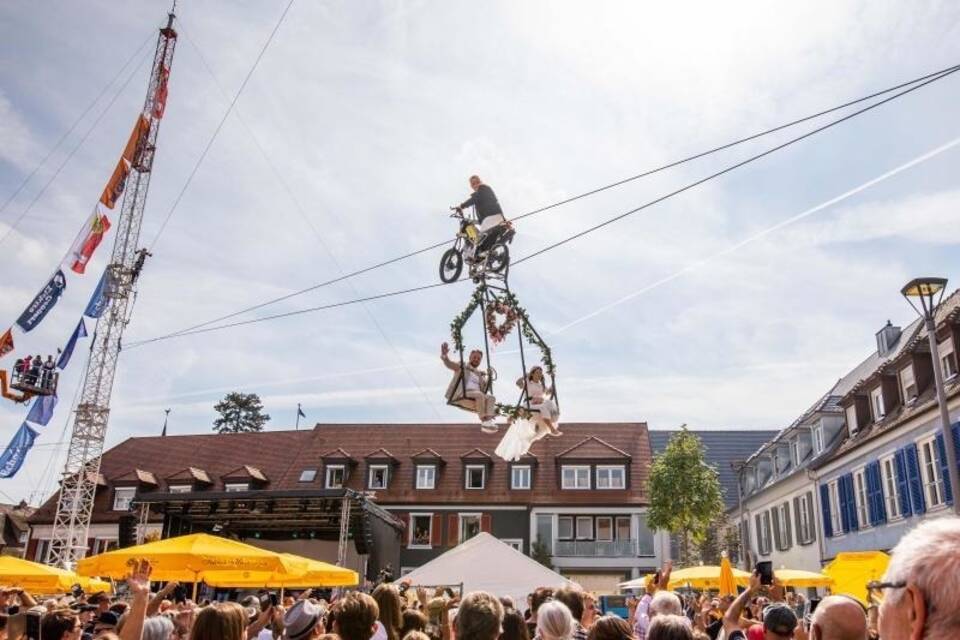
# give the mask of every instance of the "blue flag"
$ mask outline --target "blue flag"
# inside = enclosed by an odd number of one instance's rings
[[[77,341],[80,337],[84,337],[88,336],[83,317],[82,317],[57,361],[57,367],[63,371],[69,363]]]
[[[9,478],[14,476],[18,472],[24,461],[38,434],[25,421],[11,440],[6,449],[0,456],[0,478]]]
[[[21,327],[27,333],[36,327],[59,300],[66,287],[66,279],[62,271],[58,269],[52,278],[36,296],[17,320],[17,325]]]
[[[54,410],[57,403],[57,396],[53,395],[36,397],[26,418],[26,421],[43,426],[47,425],[53,416]]]
[[[109,277],[109,271],[105,270],[83,314],[92,318],[99,318],[106,308],[109,299],[104,295],[105,287]]]

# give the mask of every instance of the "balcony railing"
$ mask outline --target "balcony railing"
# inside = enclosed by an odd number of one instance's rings
[[[638,555],[637,540],[597,541],[575,540],[557,540],[554,544],[554,555],[564,557],[632,557]]]

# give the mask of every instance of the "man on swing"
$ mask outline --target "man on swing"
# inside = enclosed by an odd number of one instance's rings
[[[495,397],[487,392],[489,382],[487,374],[479,368],[483,357],[483,352],[479,350],[474,350],[470,352],[468,360],[464,365],[462,371],[460,364],[449,360],[449,344],[445,342],[441,345],[441,360],[448,369],[452,370],[454,374],[445,394],[448,402],[454,403],[465,398],[471,400],[474,404],[474,408],[481,421],[482,429],[486,432],[495,433],[498,428],[495,422],[495,418],[497,413]]]

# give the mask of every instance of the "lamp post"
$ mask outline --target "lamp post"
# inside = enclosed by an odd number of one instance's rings
[[[926,277],[913,279],[900,290],[902,294],[911,306],[923,319],[928,338],[933,364],[934,379],[942,427],[948,471],[948,481],[952,490],[954,511],[960,515],[960,470],[958,466],[956,444],[951,426],[936,336],[935,311],[943,297],[947,282],[945,278]],[[919,308],[915,302],[919,301]]]

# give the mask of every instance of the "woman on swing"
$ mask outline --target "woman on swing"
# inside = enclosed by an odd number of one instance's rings
[[[558,436],[563,434],[557,428],[559,413],[556,403],[552,398],[552,389],[545,386],[542,368],[536,365],[528,374],[517,381],[518,387],[526,390],[530,411],[529,416],[511,419],[509,428],[494,452],[503,459],[509,461],[517,460],[527,453],[534,442],[548,435]]]

